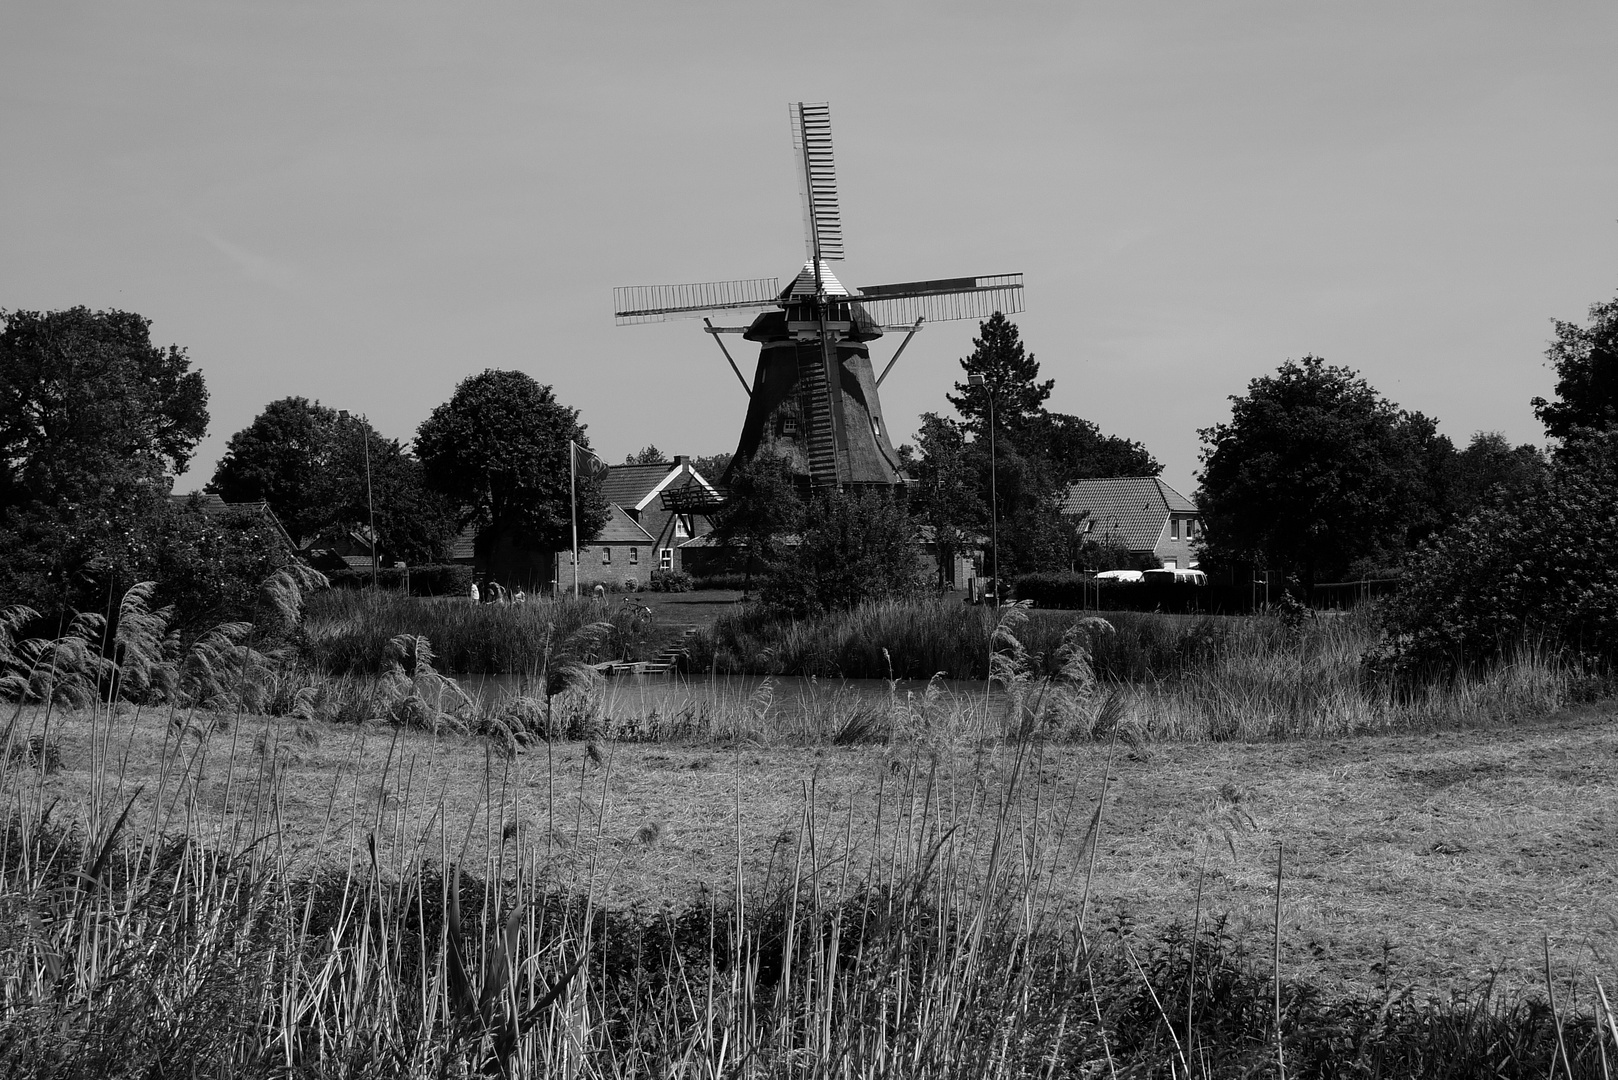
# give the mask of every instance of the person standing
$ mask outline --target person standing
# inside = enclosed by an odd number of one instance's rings
[[[480,592],[476,581],[474,580],[470,586],[470,602],[475,605],[480,602]]]

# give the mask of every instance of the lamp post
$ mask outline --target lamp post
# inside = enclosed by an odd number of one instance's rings
[[[997,525],[997,499],[996,482],[997,472],[995,448],[994,402],[992,388],[981,373],[968,373],[968,385],[984,387],[989,407],[988,413],[991,463],[991,580],[994,590],[994,602],[997,610],[999,604],[999,597]]]

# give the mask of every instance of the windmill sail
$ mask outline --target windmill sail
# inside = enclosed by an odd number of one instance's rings
[[[869,317],[880,325],[896,325],[914,323],[918,318],[930,322],[986,318],[997,311],[1011,315],[1023,310],[1023,286],[1021,273],[920,281],[859,287],[854,298]]]
[[[779,278],[766,278],[669,285],[618,287],[614,289],[615,324],[622,325],[664,321],[674,318],[695,318],[716,313],[761,310],[776,306],[780,290]]]
[[[813,266],[820,260],[842,260],[844,256],[840,211],[838,205],[830,126],[829,103],[798,103],[789,105],[800,190],[803,203],[807,256]]]
[[[619,325],[712,315],[758,313],[747,326],[706,326],[734,369],[736,364],[717,334],[738,332],[759,347],[759,361],[751,384],[735,369],[750,399],[736,452],[720,486],[728,485],[735,469],[762,453],[780,456],[800,484],[813,489],[890,488],[909,482],[883,416],[869,346],[888,330],[903,330],[906,345],[923,323],[986,318],[996,311],[1012,314],[1023,310],[1023,275],[1011,274],[910,281],[848,289],[828,265],[845,257],[828,104],[796,102],[789,105],[795,166],[802,199],[807,259],[783,290],[777,278],[618,288],[614,292],[615,318]],[[664,494],[667,506],[711,507],[712,493],[683,490]],[[882,378],[906,347],[901,343]]]

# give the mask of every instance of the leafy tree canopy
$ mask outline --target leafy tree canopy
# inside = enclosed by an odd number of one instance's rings
[[[271,402],[250,426],[233,435],[207,489],[229,502],[266,501],[290,533],[304,543],[333,528],[362,528],[375,519],[379,554],[386,562],[398,560],[415,565],[441,560],[456,530],[453,508],[443,496],[426,488],[422,467],[397,440],[386,439],[363,417],[341,412],[298,396]]]
[[[449,402],[437,407],[418,430],[414,446],[430,486],[447,497],[456,509],[458,524],[477,525],[482,551],[495,535],[517,534],[539,547],[560,550],[570,547],[569,441],[590,448],[576,410],[559,402],[551,389],[522,372],[489,370],[461,381]],[[578,478],[578,530],[581,540],[598,534],[609,514],[597,481],[586,473]]]
[[[1232,397],[1232,420],[1201,430],[1203,471],[1197,501],[1208,531],[1206,549],[1216,562],[1249,561],[1311,584],[1343,575],[1356,560],[1402,548],[1412,512],[1425,512],[1426,451],[1443,452],[1430,419],[1398,410],[1354,372],[1309,355],[1300,362],[1287,361],[1272,375],[1251,380],[1246,396]]]
[[[164,511],[173,475],[184,467],[208,423],[206,387],[182,348],[153,346],[145,317],[122,311],[93,312],[81,307],[56,312],[0,312],[0,546],[7,552],[0,564],[0,595],[49,611],[102,606],[109,591],[129,586],[143,571],[152,533]]]
[[[886,492],[861,490],[847,492],[817,491],[805,509],[797,544],[786,549],[771,567],[761,595],[765,603],[803,617],[825,611],[851,608],[865,602],[897,599],[915,594],[921,586],[922,570],[915,547],[915,525],[903,506]]]
[[[1018,442],[1031,450],[1036,448],[1049,464],[1054,480],[1065,485],[1079,479],[1111,477],[1151,477],[1161,473],[1162,467],[1141,443],[1115,436],[1106,435],[1091,421],[1061,413],[1041,413],[1033,418]]]
[[[794,481],[789,458],[763,451],[732,471],[725,503],[712,515],[713,529],[711,535],[715,541],[736,551],[744,560],[746,583],[750,584],[753,566],[758,562],[768,563],[777,557],[784,536],[800,527],[805,506]]]
[[[690,458],[690,464],[700,474],[711,483],[717,485],[730,465],[733,454],[727,452],[713,455],[698,455]]]
[[[665,454],[654,445],[649,445],[637,452],[627,455],[624,464],[632,465],[665,464],[669,460]]]
[[[1548,467],[1522,471],[1514,488],[1502,483],[1463,520],[1422,547],[1406,567],[1404,586],[1388,607],[1391,639],[1376,659],[1397,664],[1471,664],[1488,659],[1509,648],[1527,643],[1572,649],[1611,663],[1618,655],[1618,539],[1618,429],[1576,440]]]
[[[1580,429],[1605,430],[1618,426],[1618,299],[1590,307],[1588,327],[1558,320],[1555,324],[1556,337],[1547,350],[1546,356],[1557,375],[1555,402],[1536,396],[1532,401],[1535,412],[1550,437],[1567,440]]]

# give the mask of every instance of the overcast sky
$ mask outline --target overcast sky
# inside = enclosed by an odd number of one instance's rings
[[[1553,318],[1575,319],[1618,292],[1618,6],[1610,3],[1287,3],[813,4],[76,3],[0,6],[0,308],[125,308],[151,317],[156,341],[183,345],[208,379],[213,424],[179,490],[204,484],[228,438],[273,399],[296,394],[367,414],[384,433],[404,440],[461,379],[489,367],[524,369],[581,410],[593,443],[609,461],[651,442],[672,454],[734,450],[746,399],[700,322],[613,327],[612,286],[792,275],[804,257],[785,103],[830,101],[848,258],[835,271],[848,284],[1023,271],[1028,287],[1022,337],[1057,384],[1050,405],[1147,444],[1177,489],[1194,490],[1199,429],[1229,417],[1228,397],[1288,358],[1313,353],[1359,370],[1391,400],[1434,416],[1459,445],[1479,429],[1539,441],[1528,400],[1552,389],[1543,354]],[[882,388],[896,435],[944,403],[976,325],[926,327]],[[898,341],[873,347],[880,365]]]

